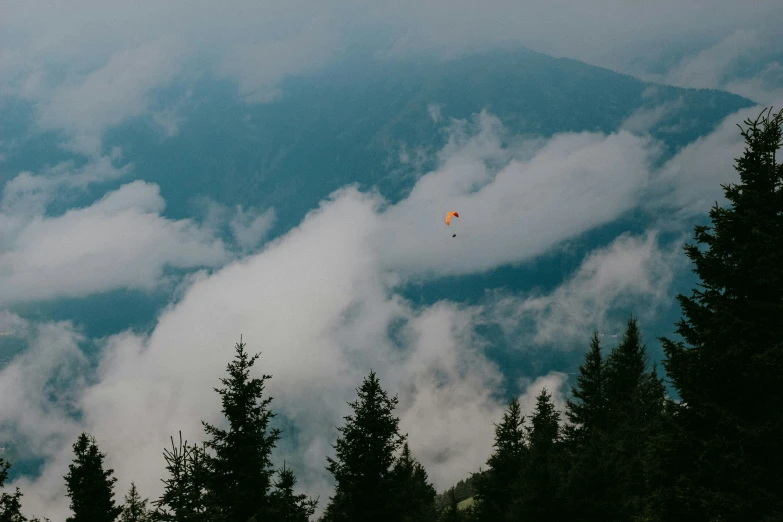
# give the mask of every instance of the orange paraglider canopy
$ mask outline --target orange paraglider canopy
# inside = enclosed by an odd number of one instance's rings
[[[459,214],[457,212],[451,211],[453,212],[448,212],[445,219],[445,222],[447,226],[450,225],[450,224],[452,217],[456,217],[459,218]]]

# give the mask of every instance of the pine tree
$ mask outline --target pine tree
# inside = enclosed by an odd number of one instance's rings
[[[209,490],[213,476],[210,459],[207,453],[206,444],[202,443],[201,447],[197,445],[187,446],[187,453],[186,466],[188,481],[188,494],[195,512],[193,520],[208,522],[220,522],[225,520],[223,514]]]
[[[645,377],[648,361],[648,355],[641,339],[641,334],[636,320],[632,317],[628,322],[622,341],[610,354],[606,361],[605,386],[607,394],[609,414],[612,422],[623,420],[630,422],[634,421],[637,413],[638,394]]]
[[[67,518],[65,522],[115,522],[121,513],[123,508],[115,505],[113,487],[117,479],[113,477],[113,469],[104,470],[103,465],[105,455],[99,451],[95,439],[83,432],[73,446],[75,457],[73,463],[69,465],[69,472],[65,477],[67,493],[71,500],[70,507],[73,512],[73,516]]]
[[[660,425],[664,407],[665,389],[654,368],[648,372],[648,356],[636,319],[630,318],[622,340],[607,358],[605,376],[608,421],[607,436],[603,439],[605,451],[604,457],[612,477],[608,492],[612,500],[613,515],[609,512],[606,516],[630,520],[641,515],[644,510],[648,489],[644,464],[649,441]]]
[[[314,514],[317,505],[317,501],[309,498],[303,494],[295,494],[294,490],[297,480],[292,470],[286,467],[284,462],[283,468],[278,471],[278,479],[274,484],[275,488],[270,495],[270,499],[271,509],[274,514],[272,518],[277,522],[308,522],[310,516]]]
[[[637,518],[639,522],[689,522],[706,521],[698,507],[698,499],[682,486],[688,484],[689,463],[692,459],[692,448],[688,448],[688,435],[679,428],[677,416],[678,407],[675,401],[667,398],[658,429],[653,432],[649,438],[643,460],[643,466],[646,490],[643,513]]]
[[[246,522],[256,515],[260,521],[269,508],[269,495],[274,471],[270,458],[271,452],[280,436],[279,430],[269,428],[269,424],[274,415],[268,408],[272,398],[263,398],[264,382],[272,376],[264,375],[260,378],[250,378],[250,372],[260,354],[249,356],[245,349],[245,344],[241,341],[236,346],[235,358],[227,367],[229,377],[220,379],[225,388],[215,389],[222,397],[222,411],[228,422],[228,430],[220,429],[207,423],[202,423],[209,438],[205,445],[215,453],[208,456],[210,475],[210,488],[212,500],[227,519],[233,522]]]
[[[495,426],[495,434],[494,451],[486,463],[490,467],[484,474],[474,475],[475,500],[476,504],[476,518],[478,522],[487,522],[507,520],[511,504],[516,494],[515,486],[521,472],[526,453],[525,440],[524,419],[521,412],[518,400],[514,398],[511,402],[500,424]]]
[[[0,522],[26,522],[26,518],[21,514],[21,497],[23,496],[19,488],[16,488],[15,493],[11,494],[3,492],[0,496]],[[6,462],[4,459],[0,458],[0,488],[3,488],[8,476],[8,471],[11,467],[10,463]]]
[[[404,442],[401,454],[391,472],[391,489],[390,494],[394,499],[393,506],[397,513],[396,519],[402,522],[433,522],[437,516],[435,505],[436,492],[433,486],[429,483],[426,471],[420,463],[412,456],[407,442]]]
[[[587,521],[603,521],[607,519],[613,501],[608,493],[613,477],[606,461],[607,443],[607,401],[605,381],[605,364],[601,352],[601,346],[597,332],[594,332],[584,363],[581,367],[576,386],[572,388],[572,395],[576,400],[568,399],[566,405],[566,416],[569,422],[563,429],[566,458],[565,499],[568,505],[568,510],[574,520]]]
[[[151,519],[149,511],[147,507],[148,499],[142,499],[136,487],[135,483],[132,482],[129,491],[125,497],[125,503],[120,518],[120,522],[150,522]]]
[[[586,355],[584,364],[579,368],[580,373],[577,379],[577,385],[571,389],[572,395],[579,402],[569,399],[566,404],[566,417],[570,423],[568,431],[570,440],[576,443],[583,444],[591,433],[605,427],[606,407],[606,393],[604,379],[604,363],[601,352],[601,347],[597,332],[594,333],[590,343],[590,348]]]
[[[391,469],[395,461],[394,455],[406,438],[399,433],[399,419],[392,413],[398,402],[397,396],[390,398],[382,388],[375,373],[371,371],[357,390],[359,400],[349,403],[354,411],[353,415],[345,417],[345,425],[337,428],[342,435],[335,443],[336,459],[327,456],[328,468],[336,480],[335,493],[327,506],[324,516],[324,522],[382,522],[394,520],[392,503],[389,497]]]
[[[455,488],[453,487],[449,489],[447,494],[449,502],[448,506],[441,512],[438,521],[441,522],[466,522],[466,518],[463,513],[460,512],[458,508],[458,502]]]
[[[776,152],[782,145],[783,110],[772,116],[770,109],[739,127],[747,145],[744,154],[735,161],[741,182],[722,186],[730,206],[724,208],[714,205],[709,214],[713,227],[695,226],[695,240],[701,245],[686,245],[685,250],[702,282],[690,297],[678,296],[684,317],[676,330],[686,343],[663,339],[666,371],[682,400],[675,415],[677,431],[687,439],[679,442],[678,453],[692,455],[690,467],[669,496],[674,499],[695,498],[699,503],[686,514],[694,520],[779,520],[783,515],[783,475],[783,452],[778,448],[783,435],[783,312],[783,165],[776,162]]]
[[[451,496],[452,490],[458,503],[469,498],[473,497],[475,493],[474,486],[475,477],[479,475],[478,472],[467,478],[459,480],[452,488],[436,496],[436,508],[439,512],[444,511],[451,501]]]
[[[157,507],[151,515],[152,520],[163,522],[212,522],[218,518],[215,510],[210,511],[205,494],[205,480],[203,472],[204,450],[195,446],[190,446],[187,441],[183,442],[180,431],[178,447],[174,445],[173,436],[171,440],[172,448],[164,450],[164,457],[169,477],[162,480],[165,486],[164,491],[159,499],[152,503]]]
[[[28,520],[21,514],[21,500],[22,494],[19,488],[16,489],[14,494],[1,493],[0,498],[0,522],[25,522]]]
[[[559,520],[565,519],[565,507],[562,499],[563,453],[558,412],[548,391],[544,387],[536,399],[536,408],[530,419],[530,425],[526,427],[527,450],[519,479],[515,481],[516,495],[510,510],[510,520],[522,520],[529,522]]]

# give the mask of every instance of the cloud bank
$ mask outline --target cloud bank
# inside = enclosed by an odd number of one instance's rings
[[[659,174],[649,169],[656,145],[625,131],[604,135],[587,133],[558,135],[546,143],[505,140],[501,123],[492,115],[479,114],[473,122],[455,122],[453,138],[440,153],[438,168],[420,178],[408,199],[390,207],[379,195],[347,187],[332,194],[297,227],[239,259],[229,257],[209,226],[163,219],[163,203],[155,186],[136,180],[83,209],[74,209],[57,218],[33,217],[17,235],[12,256],[4,258],[18,292],[33,293],[34,277],[22,269],[22,258],[51,292],[97,291],[110,285],[145,287],[158,281],[166,263],[184,267],[214,264],[214,270],[194,273],[149,333],[124,332],[103,341],[98,373],[79,374],[84,356],[69,325],[48,325],[36,331],[15,330],[34,346],[44,346],[46,327],[68,341],[45,345],[56,352],[42,366],[35,357],[17,358],[0,373],[0,382],[18,386],[0,424],[20,436],[40,428],[36,453],[48,457],[40,476],[15,481],[25,491],[25,507],[29,513],[64,518],[68,510],[61,479],[71,458],[70,444],[80,428],[95,434],[118,478],[118,496],[135,480],[144,496],[158,497],[163,469],[162,449],[179,430],[192,442],[203,437],[200,420],[219,424],[219,397],[213,392],[241,334],[252,352],[262,351],[257,371],[274,375],[267,387],[274,411],[297,429],[282,442],[275,459],[293,464],[302,490],[327,500],[332,484],[324,465],[355,390],[371,367],[377,371],[385,388],[400,397],[401,426],[439,491],[484,464],[491,451],[493,428],[511,396],[499,368],[484,354],[488,341],[477,333],[477,326],[494,322],[538,343],[583,344],[586,330],[612,326],[611,310],[636,303],[663,303],[673,273],[672,246],[662,244],[654,230],[642,236],[623,235],[586,257],[579,268],[550,293],[510,296],[469,306],[445,301],[417,307],[399,295],[399,285],[412,279],[476,272],[528,260],[593,227],[613,220],[645,197],[644,187]],[[563,404],[565,374],[531,376],[520,399],[528,413],[544,385]],[[238,236],[253,246],[263,234],[268,212],[238,209],[233,222]],[[66,403],[41,402],[41,382],[73,377]],[[452,238],[442,222],[447,204],[463,211]],[[67,417],[70,410],[83,413],[78,425]],[[30,411],[22,422],[16,404]],[[101,231],[118,228],[126,232],[110,236]],[[705,146],[721,146],[710,136]],[[45,252],[61,251],[54,261]],[[578,210],[579,221],[566,218]]]
[[[20,1],[6,2],[0,25],[0,77],[8,78],[0,88],[0,97],[20,96],[36,104],[39,128],[64,130],[67,139],[64,146],[88,156],[99,154],[103,131],[126,120],[154,110],[164,132],[172,133],[171,107],[152,108],[155,91],[177,82],[187,85],[205,73],[236,81],[241,96],[251,103],[265,103],[280,97],[280,80],[327,66],[353,50],[368,49],[379,57],[412,56],[431,51],[445,58],[506,45],[521,45],[550,55],[567,57],[650,79],[685,86],[729,89],[765,104],[780,99],[779,72],[783,41],[776,22],[783,17],[781,3],[773,0],[755,2],[752,10],[737,2],[696,0],[687,3],[671,0],[658,1],[655,7],[612,0],[586,3],[573,0],[551,2],[498,0],[480,5],[464,1],[397,2],[371,5],[353,0],[299,0],[282,4],[266,1],[229,0],[217,6],[203,0],[166,2],[138,1],[131,6],[86,0],[42,6]],[[750,73],[737,67],[750,59],[763,63]]]
[[[88,207],[69,210],[65,214],[55,217],[17,215],[11,203],[9,213],[0,213],[0,228],[4,233],[0,253],[0,305],[61,297],[78,297],[120,288],[144,290],[151,290],[161,284],[168,268],[191,268],[220,266],[232,257],[221,241],[188,220],[172,221],[160,216],[165,204],[156,185],[135,181],[119,188]],[[11,181],[3,203],[13,200],[21,186],[33,185],[34,178],[28,177]]]

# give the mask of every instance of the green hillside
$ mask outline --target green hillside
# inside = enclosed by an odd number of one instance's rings
[[[653,133],[673,151],[713,129],[722,118],[753,102],[725,92],[662,87],[650,90],[651,85],[632,77],[572,60],[554,58],[527,50],[482,53],[448,61],[429,60],[388,62],[353,58],[318,74],[285,81],[283,98],[270,104],[248,105],[238,100],[232,85],[206,80],[196,87],[178,136],[161,141],[145,121],[136,121],[114,130],[108,137],[106,147],[121,146],[127,159],[134,162],[136,176],[160,184],[171,216],[186,216],[194,210],[194,197],[204,195],[231,206],[238,204],[276,208],[279,217],[277,233],[295,224],[328,193],[346,184],[355,182],[366,188],[376,184],[392,200],[405,194],[415,179],[415,166],[400,162],[399,150],[435,152],[448,138],[442,127],[449,118],[467,118],[485,109],[500,118],[512,134],[549,136],[560,131],[613,131],[638,108],[652,108],[664,103],[681,103],[681,107],[659,122]],[[439,106],[442,119],[436,123],[427,109],[432,103]],[[426,161],[420,168],[432,167]]]
[[[460,502],[459,502],[457,506],[458,510],[464,510],[473,505],[474,505],[474,502],[473,497],[471,497],[467,499]]]

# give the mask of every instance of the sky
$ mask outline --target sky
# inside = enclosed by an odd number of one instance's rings
[[[635,305],[642,323],[673,301],[673,280],[690,270],[680,246],[691,238],[690,221],[722,198],[720,184],[737,179],[731,163],[744,149],[736,124],[760,111],[757,106],[729,116],[715,129],[660,164],[660,147],[646,132],[669,107],[635,113],[610,134],[587,132],[509,139],[500,115],[484,111],[465,121],[442,121],[436,104],[429,112],[450,137],[434,156],[437,166],[417,179],[409,196],[391,205],[377,192],[347,185],[313,208],[300,223],[275,238],[268,234],[276,219],[275,208],[213,208],[214,219],[228,221],[233,241],[227,241],[208,220],[170,218],[158,185],[136,177],[121,148],[106,148],[105,133],[132,118],[149,117],[165,140],[187,123],[188,86],[207,73],[234,83],[246,104],[270,103],[282,96],[283,79],[325,68],[349,51],[367,49],[379,60],[433,53],[444,58],[514,44],[674,86],[721,89],[745,96],[762,106],[783,103],[783,38],[775,25],[783,16],[781,2],[759,1],[751,9],[723,0],[638,4],[615,1],[413,2],[297,1],[287,2],[100,2],[89,0],[41,3],[0,0],[0,106],[22,100],[32,105],[32,134],[57,133],[56,148],[73,159],[38,171],[5,172],[0,195],[0,333],[25,345],[0,371],[0,442],[24,440],[24,455],[44,459],[39,475],[18,477],[9,485],[22,487],[25,512],[61,521],[69,512],[62,478],[72,457],[71,444],[83,429],[94,435],[117,477],[118,499],[134,480],[145,497],[160,495],[164,445],[180,430],[190,442],[202,438],[201,421],[220,424],[219,399],[214,390],[241,334],[250,351],[261,352],[258,370],[273,376],[267,386],[273,408],[291,429],[274,456],[293,464],[302,491],[321,498],[321,510],[333,487],[324,466],[356,388],[372,367],[389,393],[398,394],[402,429],[439,492],[484,464],[492,448],[493,426],[501,417],[510,390],[520,388],[523,411],[530,413],[537,393],[546,386],[561,408],[568,394],[566,373],[548,372],[508,383],[478,329],[493,324],[534,346],[586,346],[585,331],[618,332],[622,326],[612,312]],[[638,208],[655,217],[642,234],[624,233],[592,251],[554,289],[493,293],[475,304],[445,300],[419,306],[403,298],[403,285],[531,262]],[[49,322],[11,312],[12,307],[125,289],[166,293],[168,302],[149,331],[130,328],[92,340],[76,322]],[[79,207],[68,199],[118,179],[123,183]],[[461,214],[452,226],[457,240],[443,230],[443,215],[454,208]],[[0,143],[0,171],[6,153],[30,135]],[[170,103],[160,105],[158,93],[173,86],[180,90]],[[55,203],[66,207],[62,213],[48,212]]]

